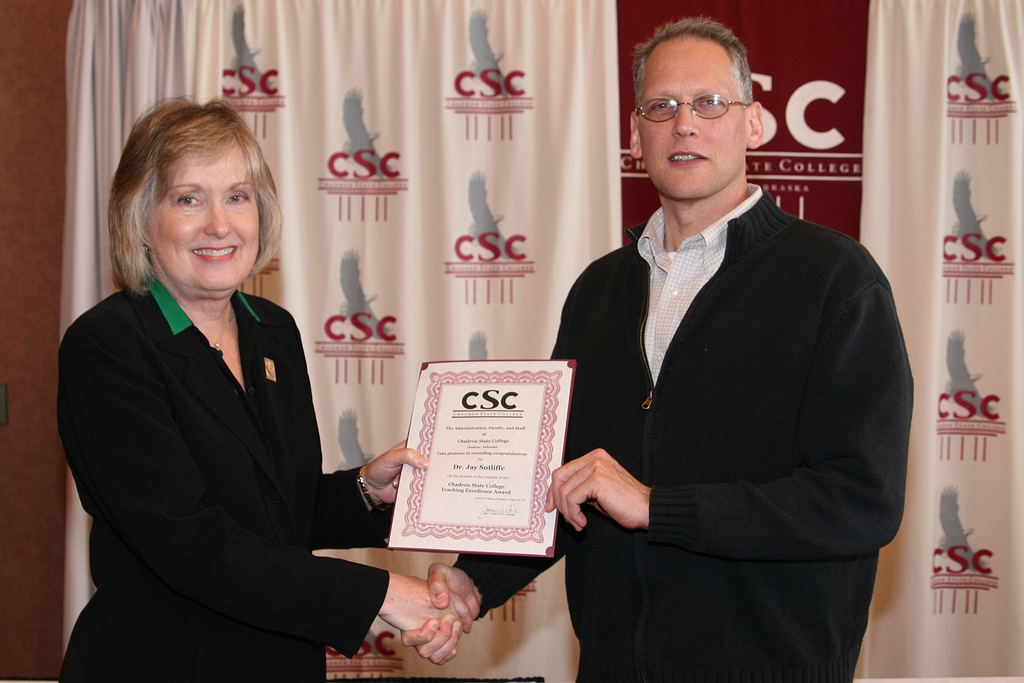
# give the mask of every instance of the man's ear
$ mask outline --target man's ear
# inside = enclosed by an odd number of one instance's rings
[[[642,159],[642,154],[639,137],[639,116],[635,111],[630,113],[630,147],[629,149],[631,157],[635,159]]]
[[[763,142],[764,135],[763,114],[763,109],[761,103],[756,101],[746,107],[746,113],[748,130],[747,145],[747,150],[752,150],[760,147]]]

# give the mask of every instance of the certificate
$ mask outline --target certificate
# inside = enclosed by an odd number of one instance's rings
[[[544,507],[552,470],[562,464],[575,365],[575,360],[550,361],[468,361],[425,363],[421,369],[407,444],[429,458],[431,463],[424,471],[405,466],[400,479],[389,541],[390,548],[553,557],[557,510],[546,514]]]

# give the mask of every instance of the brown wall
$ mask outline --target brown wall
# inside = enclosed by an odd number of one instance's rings
[[[7,424],[0,424],[0,678],[55,678],[59,670],[62,651],[65,465],[55,425],[56,373],[65,181],[65,99],[64,60],[66,31],[73,0],[0,0],[0,189],[0,384],[7,384]]]

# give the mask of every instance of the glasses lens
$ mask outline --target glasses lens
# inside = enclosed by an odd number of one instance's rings
[[[643,116],[652,121],[657,122],[666,121],[676,116],[680,105],[675,101],[671,99],[654,99],[646,102],[641,106],[641,112]]]
[[[701,117],[710,119],[722,116],[729,110],[730,105],[726,99],[718,95],[706,95],[695,99],[693,102],[693,107],[696,114]]]

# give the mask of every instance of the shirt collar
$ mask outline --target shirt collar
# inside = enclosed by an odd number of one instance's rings
[[[704,241],[705,250],[705,261],[717,268],[724,257],[728,225],[729,221],[743,214],[759,201],[763,193],[761,186],[747,183],[748,197],[732,210],[692,237],[682,243],[686,244],[692,240]],[[665,235],[664,211],[660,207],[649,219],[637,244],[640,254],[650,263],[667,270],[671,267],[671,255],[664,249]]]
[[[189,327],[194,325],[178,303],[163,285],[155,279],[147,284],[171,330],[172,334],[176,335]],[[260,322],[259,316],[255,312],[243,294],[236,290],[235,295],[256,322]]]

